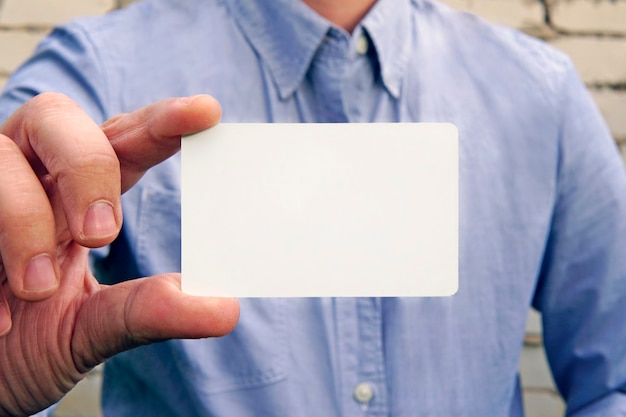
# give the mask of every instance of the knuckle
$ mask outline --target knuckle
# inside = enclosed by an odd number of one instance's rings
[[[32,111],[45,112],[50,111],[56,108],[63,107],[67,105],[76,105],[69,97],[61,93],[51,92],[44,92],[34,97],[28,101],[25,105],[28,109]]]
[[[39,229],[39,225],[40,221],[51,221],[51,215],[48,208],[40,206],[17,204],[9,215],[5,216],[8,221],[4,222],[7,229],[11,229],[14,233],[20,236],[30,236],[36,233]]]
[[[45,204],[41,194],[40,194],[28,184],[22,188],[22,181],[16,184],[22,190],[16,190],[21,198],[12,198],[0,205],[0,233],[3,243],[8,237],[12,241],[16,241],[17,237],[22,241],[38,241],[42,240],[41,231],[42,224],[49,224],[54,221],[49,205]]]
[[[104,132],[106,136],[114,136],[119,133],[118,131],[122,130],[125,123],[124,123],[127,118],[130,117],[130,113],[121,113],[110,118],[101,125],[101,127]]]
[[[4,161],[8,158],[14,158],[22,153],[17,144],[13,140],[6,136],[0,133],[0,160]]]
[[[119,177],[120,167],[120,163],[115,154],[112,152],[84,152],[80,158],[74,158],[67,161],[64,168],[59,171],[58,181],[67,177],[71,178],[73,177],[78,178],[83,177],[87,178],[100,177],[108,177],[115,178]]]
[[[27,210],[32,206],[37,210],[35,203],[39,198],[38,193],[43,192],[36,175],[18,146],[10,139],[0,134],[0,165],[3,169],[2,177],[0,181],[0,208],[5,211],[7,207],[24,206],[23,210]],[[16,196],[20,198],[11,198]]]
[[[41,133],[49,129],[52,126],[66,127],[68,120],[68,114],[76,113],[81,111],[80,107],[73,100],[61,93],[47,92],[38,95],[29,100],[24,106],[24,113],[27,117],[23,118],[22,135],[28,137],[32,140],[37,141]]]

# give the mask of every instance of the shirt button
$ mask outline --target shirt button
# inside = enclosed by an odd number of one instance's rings
[[[374,390],[370,384],[364,382],[357,385],[354,390],[353,394],[355,400],[361,404],[366,404],[370,402],[374,396]]]
[[[361,55],[365,55],[366,54],[368,50],[369,44],[367,37],[364,35],[360,35],[362,36],[359,36],[356,42],[356,52]]]

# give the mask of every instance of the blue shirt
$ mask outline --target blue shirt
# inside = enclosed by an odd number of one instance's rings
[[[568,59],[541,42],[426,0],[380,0],[351,35],[332,25],[295,0],[153,0],[102,17],[77,21],[55,31],[8,83],[0,102],[0,120],[39,91],[60,91],[72,97],[98,122],[166,97],[208,93],[220,100],[226,122],[401,122],[442,121],[455,123],[460,133],[460,291],[452,298],[241,299],[241,322],[232,334],[220,339],[166,342],[129,351],[106,362],[103,396],[104,416],[323,416],[327,417],[388,416],[523,416],[518,366],[529,305],[543,312],[546,352],[570,416],[626,416],[626,180],[614,143]],[[109,282],[180,269],[179,158],[173,157],[148,173],[124,198],[125,223],[122,235],[96,262],[100,278]]]

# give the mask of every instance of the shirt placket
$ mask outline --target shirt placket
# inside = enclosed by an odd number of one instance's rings
[[[335,320],[337,328],[337,345],[339,361],[337,373],[339,382],[338,403],[342,404],[342,417],[353,417],[388,416],[389,412],[384,355],[381,298],[338,298],[334,300],[335,306]]]
[[[344,123],[349,121],[344,106],[344,100],[342,94],[342,83],[346,69],[349,40],[344,34],[332,27],[328,32],[317,52],[313,61],[308,75],[315,104],[314,112],[315,122],[326,123]]]
[[[359,333],[360,338],[359,355],[359,381],[353,391],[353,398],[359,404],[364,416],[388,416],[386,379],[383,343],[383,331],[381,302],[380,298],[357,298],[357,305]]]

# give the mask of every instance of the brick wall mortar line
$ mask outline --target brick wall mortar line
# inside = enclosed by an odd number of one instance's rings
[[[541,5],[543,6],[544,12],[544,23],[551,28],[553,28],[551,16],[551,6],[549,0],[540,0]]]
[[[575,36],[586,37],[588,36],[616,38],[626,38],[626,31],[622,32],[618,31],[582,31],[570,30],[562,28],[552,22],[552,5],[550,0],[539,0],[544,9],[544,23],[559,36]]]
[[[626,91],[626,80],[615,82],[606,82],[587,83],[586,86],[588,89],[599,90],[603,90],[608,89],[606,90],[621,91]]]
[[[560,394],[556,391],[552,389],[548,388],[534,387],[524,387],[523,389],[524,393],[541,394],[553,396],[560,399],[561,398]]]
[[[40,32],[46,32],[52,30],[56,25],[40,25],[34,24],[16,25],[12,25],[0,24],[0,32],[10,32],[14,31],[15,32],[23,31]]]
[[[619,39],[626,39],[626,32],[606,31],[581,31],[569,30],[561,28],[549,22],[548,26],[559,36],[584,37],[608,38]]]

